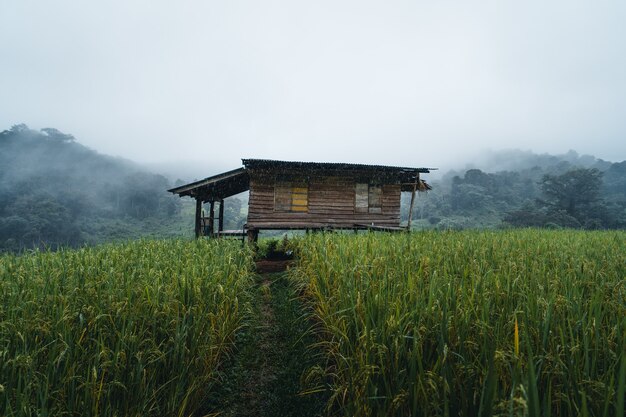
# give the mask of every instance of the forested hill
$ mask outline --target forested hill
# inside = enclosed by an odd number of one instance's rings
[[[571,151],[563,155],[551,155],[513,150],[502,152],[494,152],[466,169],[447,172],[441,180],[433,182],[433,190],[418,199],[413,217],[418,228],[457,229],[471,228],[518,227],[532,227],[602,229],[626,229],[626,161],[613,163]],[[403,217],[408,218],[408,210],[404,210]]]
[[[132,162],[100,154],[78,143],[73,136],[62,133],[55,129],[30,130],[26,125],[17,125],[10,129],[0,132],[0,251],[37,247],[75,246],[153,234],[171,234],[191,230],[191,226],[176,227],[180,220],[181,200],[165,192],[170,185],[166,177],[146,172]]]

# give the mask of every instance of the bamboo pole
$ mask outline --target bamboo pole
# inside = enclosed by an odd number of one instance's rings
[[[219,210],[218,229],[218,235],[223,231],[224,227],[224,200],[220,198],[219,203]]]
[[[201,236],[201,219],[202,201],[198,196],[196,199],[195,224],[195,237],[198,238]]]
[[[413,211],[416,192],[418,183],[420,178],[419,173],[420,172],[416,172],[416,178],[414,183],[413,186],[410,205],[408,217],[408,219],[407,229],[410,233],[411,230],[412,216]]]
[[[209,228],[208,234],[211,239],[214,235],[214,214],[215,202],[213,199],[210,203],[209,222]]]

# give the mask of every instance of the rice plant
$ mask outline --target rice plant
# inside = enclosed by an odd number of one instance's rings
[[[410,234],[314,235],[296,242],[300,265],[290,273],[299,282],[317,322],[316,327],[327,362],[325,372],[332,395],[329,412],[352,416],[526,416],[623,416],[626,379],[626,236],[625,232],[593,232],[518,230],[510,231],[423,232]]]
[[[196,411],[217,380],[217,369],[231,349],[234,332],[241,326],[244,302],[251,287],[251,253],[235,242],[179,241],[147,241],[55,252],[36,252],[20,256],[0,256],[0,415],[7,416],[86,416],[188,416]]]

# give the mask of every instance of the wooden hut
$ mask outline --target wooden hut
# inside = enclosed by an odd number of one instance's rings
[[[180,196],[189,196],[196,199],[196,236],[223,234],[223,200],[230,196],[249,190],[248,220],[244,231],[252,239],[256,239],[260,230],[315,229],[358,229],[405,230],[400,228],[400,204],[402,191],[412,192],[411,207],[416,192],[431,189],[419,176],[423,173],[428,173],[433,168],[416,168],[339,163],[294,162],[256,159],[242,159],[244,167],[168,190]],[[202,206],[205,202],[210,204],[208,217],[202,216]],[[219,214],[215,217],[215,203],[219,204]],[[213,226],[218,219],[218,229],[216,234]]]

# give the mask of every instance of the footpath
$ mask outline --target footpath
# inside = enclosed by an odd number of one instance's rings
[[[255,417],[323,416],[325,412],[325,399],[324,393],[302,394],[308,384],[302,382],[310,368],[319,360],[310,347],[315,341],[309,329],[310,325],[302,305],[284,273],[265,273],[256,276],[255,296],[251,304],[251,310],[244,328],[239,334],[236,341],[236,351],[223,376],[221,386],[215,394],[212,410],[208,415]]]

